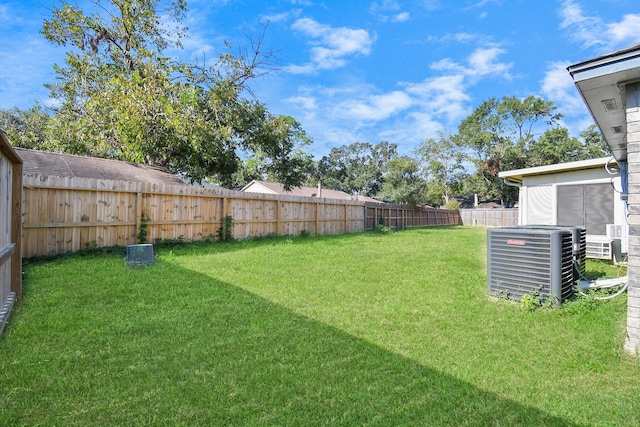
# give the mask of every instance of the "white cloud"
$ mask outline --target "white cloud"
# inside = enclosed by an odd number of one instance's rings
[[[566,69],[570,64],[567,62],[555,62],[548,65],[542,81],[540,82],[542,94],[547,98],[554,101],[559,108],[566,114],[575,114],[585,112],[584,103],[580,97],[571,77]]]
[[[498,75],[507,78],[511,78],[509,71],[512,66],[512,63],[506,63],[496,62],[496,58],[501,54],[505,53],[504,49],[496,47],[491,47],[489,48],[479,48],[474,51],[469,58],[470,69],[468,73],[470,75],[477,76]]]
[[[280,13],[279,14],[267,15],[262,16],[261,21],[268,23],[278,23],[285,22],[293,18],[299,17],[302,12],[301,8],[289,11]]]
[[[286,71],[292,74],[310,74],[314,73],[318,69],[315,64],[309,63],[306,64],[302,65],[289,65],[283,68],[285,72]]]
[[[451,42],[468,44],[469,43],[477,43],[483,45],[491,45],[491,37],[485,35],[473,33],[459,32],[461,33],[449,33],[442,36],[430,36],[427,38],[427,42],[440,44],[445,43],[451,43]]]
[[[564,116],[562,125],[570,129],[571,133],[578,136],[593,121],[570,76],[566,69],[571,64],[568,62],[555,62],[548,65],[543,78],[540,84],[543,97],[554,102],[558,108],[558,111],[562,112]]]
[[[444,59],[431,63],[430,66],[431,70],[452,72],[464,74],[465,70],[464,66],[455,62],[449,58],[444,58]]]
[[[477,48],[468,56],[466,64],[461,64],[456,62],[449,58],[445,58],[439,61],[432,63],[429,67],[435,70],[463,74],[470,78],[477,79],[481,77],[492,76],[496,76],[511,80],[510,68],[511,70],[513,63],[500,62],[496,59],[506,51],[499,47],[493,46],[491,47]]]
[[[428,111],[431,116],[436,116],[445,121],[452,123],[463,117],[467,112],[466,104],[470,99],[469,95],[465,92],[465,76],[462,74],[451,74],[427,79],[420,83],[407,84],[407,92],[420,99],[419,103],[423,111]]]
[[[410,14],[405,11],[401,11],[401,6],[397,1],[391,0],[384,0],[379,2],[377,1],[373,2],[369,9],[370,13],[379,19],[384,22],[400,23],[408,21],[410,18]]]
[[[401,154],[409,154],[409,152],[402,152],[404,147],[406,151],[412,147],[417,147],[419,143],[425,140],[430,136],[434,135],[444,130],[443,123],[435,119],[433,115],[427,112],[420,112],[416,111],[409,114],[378,133],[380,141],[409,142],[411,144],[404,144],[400,145],[399,150]]]
[[[400,23],[408,21],[410,18],[410,14],[407,12],[402,12],[392,17],[391,21],[395,23]]]
[[[309,18],[300,18],[293,23],[292,29],[313,39],[311,51],[311,62],[301,65],[291,65],[285,68],[288,72],[296,74],[311,73],[318,70],[340,68],[347,64],[347,59],[352,56],[359,55],[369,55],[374,39],[367,30],[342,27],[338,28],[323,24]]]
[[[184,51],[190,57],[186,60],[191,60],[191,58],[196,57],[200,59],[204,59],[208,57],[208,55],[214,52],[214,48],[208,41],[207,37],[194,31],[189,33],[189,35],[181,41]],[[218,59],[213,54],[211,59],[214,61]],[[176,52],[180,52],[179,48]]]
[[[629,14],[624,16],[621,22],[617,23],[607,24],[607,33],[611,35],[611,41],[619,46],[629,43],[634,43],[640,41],[640,35],[639,31],[640,27],[640,14]]]
[[[296,105],[303,110],[308,113],[316,111],[318,107],[317,106],[316,100],[314,97],[306,96],[296,96],[294,97],[290,97],[284,100],[287,102]]]
[[[396,88],[384,91],[374,85],[353,79],[341,82],[339,86],[326,86],[300,87],[296,95],[285,101],[298,109],[296,115],[309,134],[313,134],[318,145],[334,146],[348,144],[360,140],[374,143],[385,140],[396,142],[405,147],[416,146],[419,142],[444,130],[455,128],[472,110],[472,99],[471,90],[479,81],[489,79],[511,79],[512,64],[500,59],[508,53],[503,47],[494,43],[486,43],[481,47],[468,50],[466,56],[460,59],[444,58],[429,64],[434,76],[415,82],[399,82]],[[320,35],[320,23],[307,26],[306,34]],[[481,37],[459,32],[458,37],[466,40],[471,39],[481,43],[485,41]],[[296,66],[309,72],[315,70],[316,62]],[[371,142],[370,138],[380,138]]]
[[[370,11],[375,14],[382,12],[391,11],[396,11],[400,10],[400,6],[398,2],[394,0],[383,0],[379,2],[375,0],[370,7]]]
[[[600,17],[586,15],[580,5],[575,0],[565,0],[560,10],[560,15],[562,19],[560,27],[568,31],[573,39],[582,44],[583,47],[595,47],[602,51],[608,51],[620,48],[640,42],[640,33],[638,29],[640,26],[640,14],[629,14],[624,16],[620,22],[605,23]]]
[[[336,109],[340,115],[347,117],[351,117],[355,120],[364,121],[375,120],[384,120],[408,108],[413,104],[413,100],[405,93],[401,91],[392,91],[392,92],[380,95],[372,95],[363,100],[351,100],[340,103]]]
[[[500,0],[481,0],[469,6],[467,9],[470,9],[483,7],[491,3],[500,3]]]

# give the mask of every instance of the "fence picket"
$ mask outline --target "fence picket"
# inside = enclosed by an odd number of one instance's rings
[[[303,230],[313,235],[358,232],[374,228],[382,221],[385,225],[396,228],[442,224],[460,224],[460,215],[453,211],[361,202],[356,200],[336,200],[250,193],[221,189],[213,190],[193,187],[75,178],[61,178],[46,176],[24,176],[23,206],[23,238],[22,253],[24,257],[76,251],[91,246],[127,245],[136,243],[143,213],[147,218],[147,241],[152,242],[158,239],[172,239],[199,240],[216,234],[225,216],[232,215],[233,237],[239,239],[275,234],[300,235]]]

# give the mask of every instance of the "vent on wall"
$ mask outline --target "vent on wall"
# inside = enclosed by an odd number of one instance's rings
[[[577,275],[574,266],[574,259],[580,264],[584,258],[583,233],[571,227],[541,227],[529,226],[522,227],[492,228],[488,230],[488,288],[490,295],[503,296],[518,301],[526,294],[537,292],[544,298],[550,297],[559,305],[572,296]],[[578,246],[574,245],[574,236],[578,236]]]
[[[617,224],[606,224],[606,236],[613,239],[618,239],[622,238],[622,226]]]
[[[586,247],[587,251],[587,257],[594,259],[601,259],[612,260],[613,254],[613,239],[608,237],[589,236]]]

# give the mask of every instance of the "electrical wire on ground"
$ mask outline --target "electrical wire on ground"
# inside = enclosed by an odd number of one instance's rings
[[[575,269],[582,280],[580,280],[580,285],[577,286],[577,292],[581,295],[585,296],[587,295],[582,289],[614,289],[620,286],[620,289],[614,293],[610,295],[599,297],[593,297],[597,300],[607,300],[612,299],[626,292],[628,285],[628,276],[606,279],[600,279],[592,280],[585,277],[580,270],[577,262],[575,259],[573,263]]]

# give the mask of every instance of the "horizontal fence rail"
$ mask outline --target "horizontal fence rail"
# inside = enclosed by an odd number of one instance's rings
[[[138,234],[144,229],[147,242],[166,239],[202,240],[218,234],[227,218],[231,218],[233,238],[241,239],[271,235],[299,235],[305,233],[312,235],[351,233],[373,229],[379,224],[395,228],[402,228],[432,225],[460,224],[460,217],[457,212],[430,208],[411,208],[406,206],[369,203],[353,200],[341,200],[274,195],[185,186],[171,186],[67,177],[37,176],[25,176],[23,190],[23,226],[22,253],[25,258],[76,251],[92,247],[122,246],[138,243]]]

